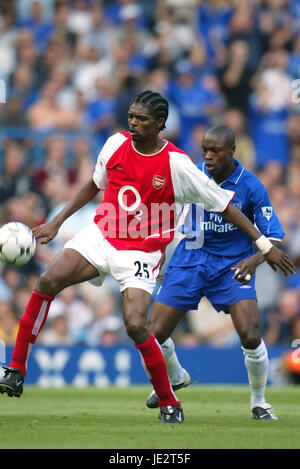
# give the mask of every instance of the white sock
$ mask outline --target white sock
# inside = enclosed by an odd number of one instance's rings
[[[171,384],[178,384],[184,381],[184,370],[180,364],[178,360],[177,356],[175,352],[175,345],[172,339],[168,338],[161,346],[166,364],[169,377]]]
[[[245,365],[247,369],[250,388],[251,394],[251,409],[256,406],[262,406],[266,403],[265,398],[265,391],[268,375],[268,369],[269,365],[268,354],[265,344],[262,339],[260,345],[255,349],[246,349],[242,347],[245,357]]]

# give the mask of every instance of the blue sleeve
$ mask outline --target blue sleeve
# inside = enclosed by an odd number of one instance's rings
[[[279,220],[275,212],[267,191],[262,183],[255,177],[251,182],[251,201],[254,217],[254,221],[257,227],[261,232],[262,234],[271,239],[277,240],[281,241],[284,237],[285,233]]]

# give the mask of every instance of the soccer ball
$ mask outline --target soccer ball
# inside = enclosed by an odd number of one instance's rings
[[[16,266],[20,266],[26,264],[34,255],[36,247],[36,241],[31,229],[21,222],[11,222],[4,225],[0,228],[0,259],[3,263]]]

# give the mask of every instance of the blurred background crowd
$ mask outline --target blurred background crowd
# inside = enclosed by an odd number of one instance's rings
[[[286,234],[283,247],[297,265],[297,274],[286,279],[279,272],[275,274],[266,263],[259,267],[256,282],[261,313],[262,333],[267,344],[289,344],[300,335],[300,0],[12,0],[0,0],[0,77],[6,85],[6,103],[0,105],[0,223],[19,220],[31,227],[52,217],[92,173],[99,150],[109,135],[127,128],[127,112],[130,101],[140,90],[151,89],[160,92],[170,101],[170,113],[163,136],[185,150],[195,162],[201,161],[201,139],[207,127],[220,123],[228,124],[237,134],[237,157],[246,168],[256,173],[267,189]],[[71,344],[108,346],[128,342],[122,321],[121,296],[114,280],[108,277],[100,290],[88,283],[66,289],[53,302],[47,323],[39,339],[39,343],[55,345]],[[0,265],[0,339],[14,345],[18,324],[38,276],[67,240],[93,217],[99,198],[82,209],[63,225],[56,239],[48,245],[39,245],[34,259],[22,268]],[[190,347],[203,343],[221,347],[237,346],[238,340],[229,316],[214,311],[204,298],[197,312],[191,311],[173,335],[177,342]]]

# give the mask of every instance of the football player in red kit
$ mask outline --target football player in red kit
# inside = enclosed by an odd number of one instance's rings
[[[39,279],[20,322],[19,329],[10,366],[2,368],[0,379],[0,392],[19,397],[22,393],[27,361],[31,349],[46,320],[52,300],[62,290],[71,285],[86,281],[101,285],[106,275],[110,274],[118,281],[123,297],[123,317],[127,332],[141,355],[143,365],[159,399],[160,421],[166,423],[181,423],[184,419],[182,408],[171,387],[161,349],[154,335],[150,332],[147,315],[164,248],[173,239],[177,217],[186,202],[201,204],[205,210],[221,212],[229,221],[247,233],[257,244],[273,268],[277,265],[283,270],[294,271],[294,267],[285,253],[268,242],[243,214],[229,203],[235,194],[220,188],[193,164],[187,155],[171,143],[158,137],[168,117],[168,103],[159,93],[144,91],[133,100],[128,113],[129,131],[116,133],[108,139],[99,154],[94,173],[90,179],[70,200],[54,219],[33,229],[34,236],[45,244],[53,239],[64,221],[96,196],[99,190],[105,191],[103,200],[97,208],[94,220],[66,244]]]

